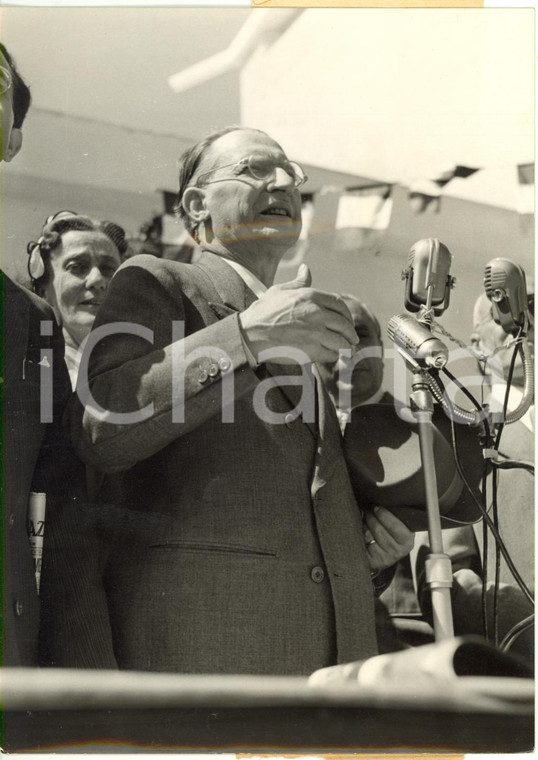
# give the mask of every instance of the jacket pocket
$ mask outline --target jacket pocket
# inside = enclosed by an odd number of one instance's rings
[[[262,556],[275,558],[278,556],[276,552],[266,549],[246,545],[228,544],[218,543],[203,541],[191,541],[172,539],[162,541],[150,544],[148,548],[171,549],[178,549],[184,551],[217,553],[243,555]]]

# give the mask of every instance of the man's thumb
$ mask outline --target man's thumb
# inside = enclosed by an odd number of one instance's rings
[[[289,281],[282,285],[283,289],[293,289],[305,287],[310,287],[312,280],[312,276],[309,267],[303,263],[299,266],[296,277],[293,281]]]

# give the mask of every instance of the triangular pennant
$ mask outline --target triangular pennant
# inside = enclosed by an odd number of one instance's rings
[[[336,230],[348,228],[357,228],[373,230],[385,230],[389,226],[392,208],[391,188],[385,185],[360,190],[348,191],[343,193],[339,200],[335,226]]]

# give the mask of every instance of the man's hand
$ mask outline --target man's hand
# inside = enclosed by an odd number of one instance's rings
[[[299,349],[308,355],[310,362],[333,362],[338,358],[340,350],[354,348],[358,342],[349,309],[342,299],[337,295],[311,288],[311,275],[307,266],[303,264],[299,267],[296,280],[272,286],[267,292],[240,315],[240,321],[246,343],[257,360],[261,351],[279,346]],[[270,360],[282,364],[294,364],[292,351],[288,357],[284,349],[281,357]]]
[[[369,561],[372,572],[378,572],[394,564],[409,553],[413,549],[415,537],[413,532],[409,530],[405,524],[392,514],[389,510],[382,507],[375,507],[373,511],[365,511],[365,537]]]

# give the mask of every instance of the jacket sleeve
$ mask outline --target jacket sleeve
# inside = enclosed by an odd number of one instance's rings
[[[145,459],[215,415],[222,413],[223,419],[232,420],[234,399],[246,394],[259,381],[244,352],[237,313],[208,325],[196,305],[198,299],[186,296],[177,277],[152,257],[136,257],[118,270],[110,285],[82,359],[76,395],[68,405],[66,420],[76,451],[84,461],[105,472],[114,472],[124,470]]]

